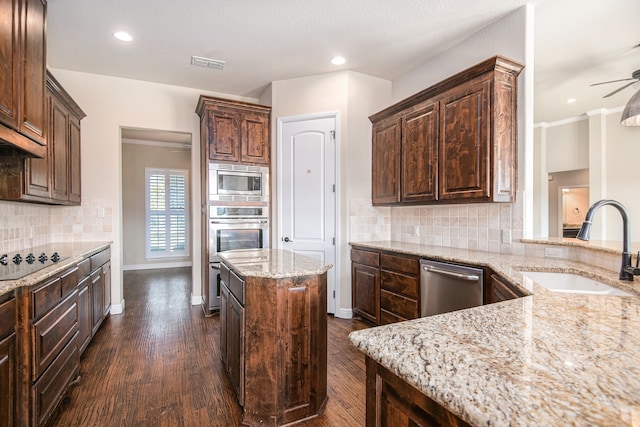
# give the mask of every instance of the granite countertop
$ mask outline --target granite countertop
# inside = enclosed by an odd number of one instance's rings
[[[326,264],[315,259],[286,250],[272,249],[245,249],[241,250],[234,250],[217,253],[222,260],[244,277],[249,277],[272,278],[276,279],[301,276],[320,275],[332,268],[332,264]]]
[[[112,242],[108,241],[106,242],[89,242],[67,243],[52,243],[31,248],[26,248],[17,252],[25,253],[32,252],[35,254],[42,253],[51,253],[56,251],[64,258],[55,264],[42,269],[21,278],[13,280],[4,280],[0,281],[0,295],[4,294],[18,288],[35,284],[55,275],[76,264],[88,256],[94,253],[105,249],[110,246]]]
[[[352,332],[349,337],[355,346],[429,397],[472,424],[497,426],[638,425],[640,416],[640,286],[617,280],[617,274],[580,263],[556,259],[526,257],[395,242],[366,242],[355,245],[453,261],[487,266],[531,294],[522,298],[394,324]],[[529,279],[524,279],[519,270],[566,271],[589,276],[636,295],[624,297],[553,293]]]

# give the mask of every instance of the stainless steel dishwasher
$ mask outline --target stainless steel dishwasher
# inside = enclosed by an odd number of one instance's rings
[[[431,260],[425,259],[420,261],[421,267],[420,283],[421,289],[421,315],[422,317],[483,305],[483,277],[484,273],[482,269]]]

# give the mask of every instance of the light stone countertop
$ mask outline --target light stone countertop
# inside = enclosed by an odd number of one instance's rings
[[[394,242],[366,242],[353,245],[453,261],[487,266],[530,293],[527,297],[389,325],[352,332],[349,337],[356,347],[447,409],[474,425],[501,426],[565,426],[569,425],[640,426],[640,284],[618,281],[616,273],[579,263],[555,259],[525,257]],[[592,277],[636,295],[624,297],[553,293],[529,279],[524,280],[520,270],[567,271]]]
[[[33,285],[45,280],[59,273],[76,264],[91,254],[98,252],[110,246],[112,242],[108,241],[106,242],[89,242],[67,243],[52,243],[18,251],[13,251],[24,253],[32,252],[36,254],[44,252],[49,254],[56,251],[64,258],[57,263],[37,271],[19,279],[0,281],[0,296],[20,287]]]
[[[273,249],[241,249],[217,253],[220,257],[224,261],[241,275],[245,277],[273,278],[275,279],[304,276],[319,275],[324,273],[332,268],[332,264],[326,264],[313,258],[285,250]]]

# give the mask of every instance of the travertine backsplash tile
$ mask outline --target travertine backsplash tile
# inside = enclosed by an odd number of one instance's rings
[[[522,234],[522,205],[518,202],[511,204],[475,204],[432,206],[372,207],[370,199],[351,200],[350,209],[350,242],[386,240],[496,252],[524,254],[524,247],[518,240]],[[502,243],[502,230],[508,230],[511,234],[511,242]]]
[[[28,203],[0,202],[0,251],[5,253],[54,242],[68,242],[101,241],[113,240],[112,232],[113,226],[113,208],[100,201],[87,201],[81,206],[70,207],[41,205]]]

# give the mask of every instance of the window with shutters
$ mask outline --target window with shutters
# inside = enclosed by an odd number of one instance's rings
[[[145,168],[146,180],[146,252],[147,258],[161,258],[184,257],[189,255],[188,244],[188,171],[182,170]]]

